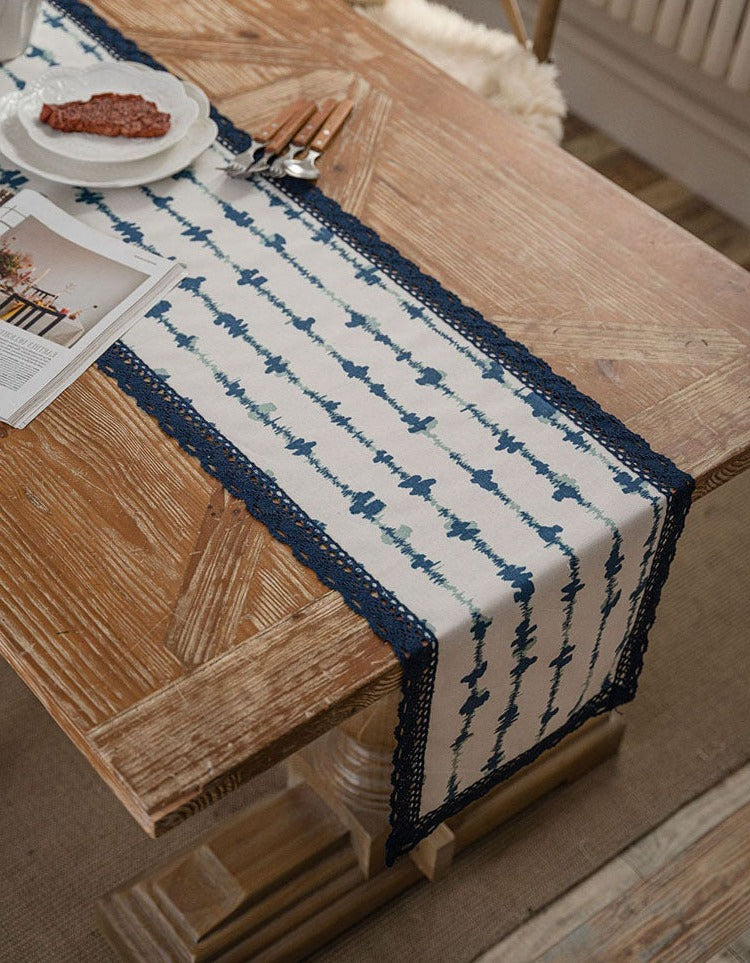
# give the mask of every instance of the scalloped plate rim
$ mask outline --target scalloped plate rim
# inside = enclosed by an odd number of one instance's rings
[[[100,164],[99,176],[87,178],[71,176],[65,173],[65,167],[60,167],[61,157],[46,151],[29,137],[17,117],[17,112],[14,103],[19,97],[20,92],[11,92],[0,98],[0,153],[23,170],[52,182],[74,186],[94,188],[121,188],[141,186],[173,175],[193,163],[215,140],[218,133],[218,127],[208,114],[208,101],[204,92],[189,81],[184,86],[188,97],[198,105],[198,116],[183,139],[164,152],[123,164],[104,162]],[[23,150],[9,138],[6,127],[15,120],[19,123],[17,132],[28,139],[27,148],[49,154],[49,159],[43,158],[42,162],[31,158],[24,159]],[[136,164],[145,166],[140,173],[128,177],[124,168]],[[188,136],[195,138],[193,146],[188,148]],[[77,161],[70,161],[88,167],[93,165]],[[112,171],[112,177],[106,177],[106,168]],[[171,163],[166,155],[174,152]],[[44,164],[45,159],[52,167],[48,169]]]
[[[197,116],[192,100],[186,95],[180,79],[165,71],[158,71],[145,65],[124,61],[95,64],[85,68],[52,67],[23,90],[18,109],[19,120],[32,140],[52,153],[81,162],[102,163],[102,153],[108,154],[106,162],[126,162],[143,159],[171,148],[184,137]],[[172,128],[161,138],[134,139],[108,138],[92,134],[58,132],[38,120],[38,112],[44,100],[80,99],[100,91],[105,87],[122,86],[121,92],[140,93],[148,99],[157,100],[158,94],[144,80],[145,75],[173,96],[169,103],[162,102],[172,116]],[[114,84],[86,84],[87,75],[95,76],[98,72],[119,75],[124,79]],[[54,83],[63,83],[63,92],[50,94],[44,90]],[[64,93],[66,81],[72,89],[71,94]]]

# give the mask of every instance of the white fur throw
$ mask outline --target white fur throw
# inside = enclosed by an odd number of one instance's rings
[[[365,0],[354,0],[360,11],[417,52],[460,82],[482,95],[491,103],[511,113],[528,127],[556,142],[560,141],[562,134],[562,121],[566,108],[562,94],[556,82],[557,70],[551,63],[540,64],[529,50],[524,49],[512,35],[466,19],[455,11],[427,0],[389,0],[373,5]]]

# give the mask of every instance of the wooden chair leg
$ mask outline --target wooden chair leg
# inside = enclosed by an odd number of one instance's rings
[[[524,48],[528,46],[528,38],[520,9],[516,0],[501,0],[501,2],[504,12],[512,31],[518,41]]]
[[[536,21],[533,44],[533,52],[539,62],[544,64],[549,58],[558,17],[561,0],[541,0]]]

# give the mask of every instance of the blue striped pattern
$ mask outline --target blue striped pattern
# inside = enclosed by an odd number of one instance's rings
[[[154,253],[176,258],[187,266],[185,277],[101,363],[171,431],[184,439],[202,423],[268,486],[279,485],[311,536],[294,550],[391,642],[404,662],[404,695],[395,764],[392,856],[408,848],[444,818],[592,715],[631,696],[649,624],[679,526],[690,481],[538,362],[462,306],[315,191],[262,182],[251,185],[229,181],[215,169],[244,138],[218,117],[224,138],[188,171],[140,189],[103,192],[30,183],[84,221]],[[29,55],[4,68],[19,88],[54,62],[82,66],[113,55],[148,59],[73,0],[48,5]],[[282,538],[271,503],[236,481],[250,508]],[[155,371],[174,405],[158,407],[133,372]],[[335,570],[315,554],[315,531],[351,561]],[[22,172],[1,170],[0,183],[17,188],[28,182]],[[208,450],[202,462],[235,491],[230,467],[222,475]],[[354,583],[364,573],[377,590],[360,591]],[[675,479],[683,485],[682,502],[675,508]],[[190,420],[181,423],[174,412],[190,409]]]

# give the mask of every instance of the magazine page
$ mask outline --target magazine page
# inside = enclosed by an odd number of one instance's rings
[[[38,412],[46,388],[54,381],[57,395],[78,373],[76,361],[89,365],[92,346],[100,353],[123,331],[119,330],[104,344],[101,338],[122,319],[136,320],[135,308],[180,271],[178,265],[85,226],[34,191],[23,190],[0,205],[0,420],[14,422],[14,417],[24,408]]]

